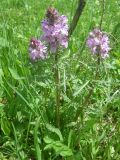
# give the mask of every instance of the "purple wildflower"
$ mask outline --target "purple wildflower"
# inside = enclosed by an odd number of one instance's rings
[[[41,41],[34,38],[32,38],[30,42],[29,48],[30,58],[33,60],[42,59],[46,58],[46,48],[42,43]]]
[[[68,47],[68,20],[66,16],[62,15],[60,16],[58,12],[54,9],[53,8],[49,8],[47,11],[46,16],[47,18],[42,21],[42,29],[44,33],[41,38],[41,40],[46,41],[50,46],[50,48],[51,52],[55,53],[59,46],[63,46],[61,47],[66,48]]]
[[[87,40],[87,46],[92,50],[90,51],[94,54],[100,54],[102,58],[108,57],[109,56],[108,53],[110,49],[109,44],[109,40],[107,34],[106,34],[100,30],[98,29],[94,29],[92,32],[91,31]]]

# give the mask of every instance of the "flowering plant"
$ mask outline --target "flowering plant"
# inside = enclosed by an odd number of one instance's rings
[[[47,57],[47,46],[50,47],[50,51],[53,53],[55,53],[60,47],[65,48],[69,47],[68,46],[68,20],[66,16],[64,15],[59,15],[58,11],[53,8],[48,8],[46,15],[46,19],[43,20],[41,26],[42,24],[42,29],[43,33],[40,39],[41,40],[38,40],[34,38],[31,39],[29,47],[30,58],[33,60],[39,59],[43,59]],[[46,47],[43,43],[41,42],[45,42],[46,44]]]
[[[67,48],[68,46],[68,21],[67,17],[63,15],[59,15],[58,11],[52,8],[50,8],[47,10],[46,17],[47,18],[42,21],[42,29],[44,34],[42,35],[41,40],[45,41],[50,47],[51,52],[55,53],[57,49],[61,46],[64,48]]]
[[[96,55],[94,54],[98,54],[103,58],[110,56],[108,54],[108,53],[110,50],[109,43],[109,39],[106,33],[105,33],[99,29],[95,28],[97,29],[94,29],[91,33],[90,31],[89,36],[87,40],[87,45],[90,49],[93,54]]]

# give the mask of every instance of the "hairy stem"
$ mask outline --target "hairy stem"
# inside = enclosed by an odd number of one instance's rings
[[[82,13],[86,3],[85,0],[79,0],[78,7],[73,18],[72,22],[70,26],[69,33],[69,38],[71,36],[74,31],[76,27],[80,17]]]
[[[55,59],[55,77],[56,91],[56,106],[55,110],[56,114],[56,122],[58,129],[60,126],[60,112],[59,114],[60,106],[60,79],[59,75],[58,62],[58,55],[56,52]]]

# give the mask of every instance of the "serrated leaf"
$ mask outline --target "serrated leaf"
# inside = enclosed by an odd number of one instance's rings
[[[62,140],[63,142],[63,138],[61,133],[59,129],[54,127],[55,126],[49,125],[51,124],[46,124],[46,128],[50,131],[57,134],[59,137],[61,142]]]
[[[78,89],[76,90],[78,91],[74,91],[76,92],[72,95],[75,97],[79,94],[80,94],[81,91],[88,85],[89,81],[88,81]]]

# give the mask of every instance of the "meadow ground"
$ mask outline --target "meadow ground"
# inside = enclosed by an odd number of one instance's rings
[[[60,159],[71,160],[120,160],[120,0],[105,0],[105,10],[101,29],[109,34],[111,51],[108,58],[101,60],[98,77],[94,79],[97,66],[96,60],[89,50],[86,46],[86,39],[89,33],[94,27],[99,26],[101,18],[102,6],[100,0],[87,0],[83,13],[73,34],[69,40],[69,44],[68,48],[62,51],[59,58],[60,84],[61,90],[60,105],[60,128],[56,128],[55,113],[55,87],[53,67],[54,59],[52,56],[45,60],[41,60],[34,63],[30,61],[29,57],[28,48],[31,37],[39,38],[42,32],[41,27],[41,20],[44,19],[46,10],[49,6],[53,6],[62,14],[67,16],[70,24],[71,21],[77,6],[77,0],[0,0],[0,160],[56,160]],[[76,121],[75,116],[78,109],[79,109],[78,119]],[[89,99],[87,96],[92,87],[92,93]]]

